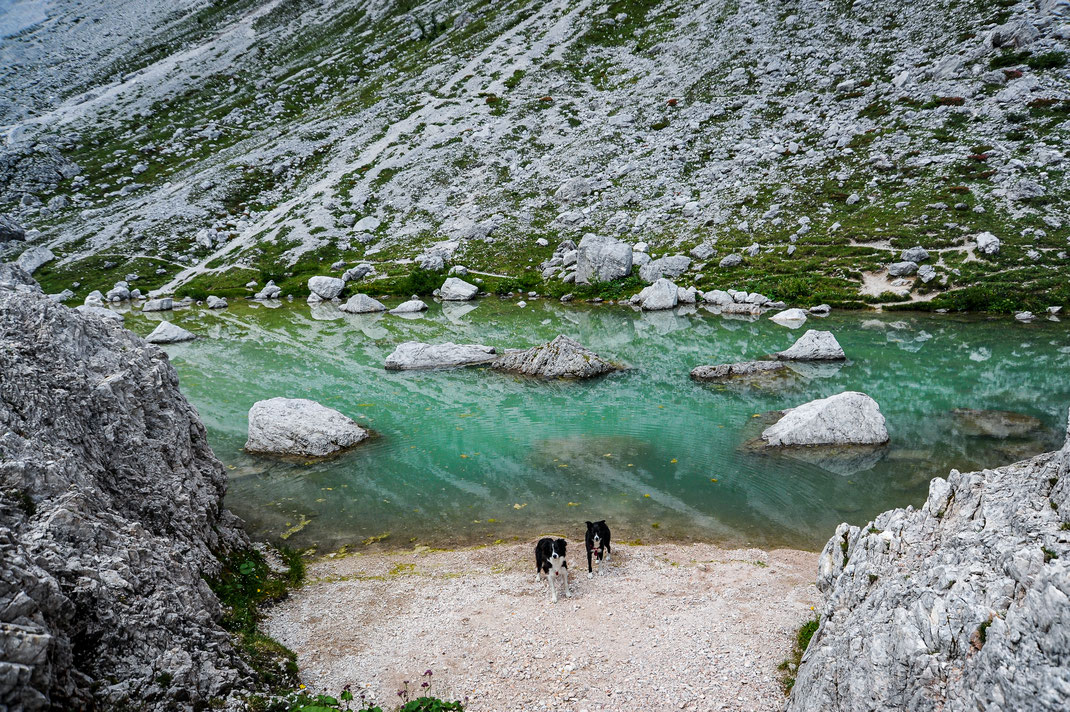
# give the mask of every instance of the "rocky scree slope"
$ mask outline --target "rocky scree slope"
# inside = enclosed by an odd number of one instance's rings
[[[0,76],[8,141],[0,156],[0,209],[30,229],[29,241],[49,244],[59,257],[37,276],[50,293],[70,287],[78,300],[133,273],[131,286],[193,295],[248,296],[269,279],[300,296],[308,276],[362,260],[376,262],[376,294],[413,269],[410,262],[458,264],[507,276],[488,289],[563,292],[572,289],[537,269],[563,241],[594,232],[647,243],[654,258],[699,249],[684,279],[703,289],[737,287],[799,305],[916,302],[934,307],[1008,310],[1070,303],[1066,164],[1070,113],[1070,4],[1065,0],[941,0],[937,2],[846,0],[619,0],[615,2],[448,0],[240,0],[181,3],[165,14],[146,0],[126,0],[118,13],[108,3],[55,0],[48,20],[3,41],[10,68]],[[58,94],[47,90],[52,65],[77,54]]]
[[[887,511],[862,528],[841,524],[820,555],[817,585],[825,598],[818,629],[805,652],[789,701],[788,711],[908,709],[913,710],[1065,710],[1070,703],[1070,436],[1062,450],[997,469],[963,474],[953,469],[948,478],[933,478],[925,505]]]
[[[200,708],[234,688],[257,686],[253,674],[238,658],[219,622],[222,608],[204,578],[219,572],[218,555],[249,545],[237,519],[221,506],[226,485],[225,470],[211,452],[198,414],[179,392],[177,376],[165,353],[110,320],[72,310],[49,299],[20,268],[2,264],[0,274],[0,707],[7,709],[107,709],[184,710]]]

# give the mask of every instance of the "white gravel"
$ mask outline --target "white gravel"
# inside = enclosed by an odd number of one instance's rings
[[[265,629],[297,653],[303,681],[311,690],[337,694],[345,684],[368,691],[370,698],[392,706],[405,679],[417,690],[427,669],[433,670],[433,694],[467,701],[471,712],[637,710],[780,710],[785,704],[776,667],[789,653],[796,629],[813,615],[817,554],[792,550],[728,550],[706,544],[616,545],[605,576],[588,580],[582,543],[570,542],[572,597],[551,605],[545,583],[535,584],[533,543],[451,551],[416,550],[321,559],[309,566],[310,583],[271,612]]]

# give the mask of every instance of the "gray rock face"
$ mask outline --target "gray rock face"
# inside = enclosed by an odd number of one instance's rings
[[[340,295],[345,286],[345,281],[339,278],[324,276],[313,276],[308,281],[308,287],[311,293],[324,300],[334,299]]]
[[[827,398],[815,400],[788,410],[779,421],[763,431],[761,439],[771,446],[877,445],[887,443],[889,439],[884,418],[877,403],[871,398],[863,393],[848,391]]]
[[[365,294],[357,294],[349,298],[347,302],[339,307],[341,311],[355,314],[372,313],[386,311],[385,305]]]
[[[639,271],[640,277],[643,281],[651,283],[663,277],[675,278],[681,275],[690,267],[691,259],[683,255],[674,255],[653,260],[642,266]]]
[[[690,255],[697,260],[705,260],[712,256],[714,251],[712,246],[706,243],[701,243],[690,251]]]
[[[831,332],[810,329],[789,348],[776,354],[777,358],[781,360],[804,360],[841,361],[846,359],[845,353],[835,337]]]
[[[888,274],[891,276],[909,276],[915,274],[918,270],[918,265],[912,261],[903,261],[890,264],[888,267]]]
[[[165,298],[153,299],[148,300],[143,304],[142,309],[143,312],[163,311],[173,310],[173,300],[169,297]]]
[[[293,399],[277,397],[255,403],[249,411],[248,438],[244,449],[256,453],[316,457],[325,457],[357,445],[369,437],[370,433],[348,417],[339,412],[307,399]]]
[[[719,267],[724,268],[729,268],[739,266],[743,261],[742,255],[736,254],[730,254],[721,259],[719,263]]]
[[[1064,529],[1070,507],[1070,441],[1059,451],[1001,468],[932,479],[924,506],[886,511],[861,528],[842,523],[821,554],[817,583],[825,598],[819,627],[804,656],[787,707],[792,712],[827,710],[884,709],[961,712],[969,710],[1065,710],[1070,688],[1070,537]]]
[[[163,321],[144,339],[150,343],[159,344],[175,343],[189,341],[196,339],[196,335],[177,325],[167,321]]]
[[[25,229],[13,219],[5,215],[0,215],[0,243],[16,240],[21,241],[25,240],[26,236]]]
[[[473,299],[479,293],[479,288],[476,286],[456,277],[448,277],[445,281],[440,289],[440,296],[443,300],[452,301],[465,301]]]
[[[982,232],[976,236],[976,249],[983,254],[992,255],[999,253],[1001,242],[996,236],[989,232]]]
[[[407,370],[452,368],[489,363],[496,359],[496,350],[492,347],[475,344],[457,344],[450,342],[439,344],[433,344],[411,341],[400,344],[386,359],[385,366],[386,370]]]
[[[0,465],[0,708],[11,710],[86,709],[194,710],[236,688],[254,687],[252,673],[238,660],[227,633],[217,624],[223,611],[202,577],[219,572],[217,556],[248,545],[237,520],[221,506],[227,480],[224,468],[211,452],[201,421],[179,390],[177,376],[164,353],[113,322],[88,316],[54,302],[24,280],[17,288],[0,267]],[[169,685],[157,682],[166,673]]]
[[[737,379],[749,379],[760,378],[775,375],[784,375],[789,370],[787,364],[776,361],[754,361],[729,364],[707,365],[697,367],[690,372],[690,376],[693,380],[702,381],[722,382]]]
[[[343,281],[346,282],[354,281],[362,279],[374,273],[375,271],[374,266],[369,263],[363,263],[345,271],[342,276]]]
[[[76,310],[84,314],[91,314],[103,318],[123,323],[124,319],[123,315],[119,312],[113,311],[104,307],[87,304],[76,307]]]
[[[621,278],[630,275],[632,268],[632,249],[630,245],[614,238],[595,234],[586,234],[578,246],[575,282],[579,284],[588,284]]]
[[[907,249],[902,252],[900,257],[901,261],[908,262],[919,263],[929,259],[929,252],[920,246],[916,246]]]
[[[39,268],[46,263],[55,259],[55,255],[48,247],[36,246],[26,250],[17,258],[16,263],[29,274],[31,275]]]
[[[525,350],[507,353],[497,359],[493,364],[493,369],[546,378],[590,378],[614,371],[621,370],[621,366],[602,357],[567,336],[559,335],[550,342]]]

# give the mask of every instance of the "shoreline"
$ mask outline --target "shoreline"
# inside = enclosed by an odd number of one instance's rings
[[[469,698],[465,708],[471,712],[513,710],[635,710],[637,700],[658,700],[657,706],[676,709],[782,709],[785,701],[777,666],[789,656],[798,626],[815,615],[817,553],[788,549],[727,548],[703,543],[683,544],[615,545],[604,576],[587,579],[585,551],[580,541],[569,548],[571,598],[550,604],[546,583],[534,583],[533,542],[451,550],[374,551],[309,561],[307,583],[267,613],[264,631],[297,653],[302,682],[314,693],[338,694],[346,684],[381,704],[395,700],[406,679],[417,692],[426,670],[433,670],[431,693],[444,698]]]

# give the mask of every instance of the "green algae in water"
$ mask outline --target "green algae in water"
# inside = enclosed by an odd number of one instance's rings
[[[415,317],[343,314],[333,304],[267,306],[239,303],[220,311],[193,309],[165,315],[129,314],[126,325],[145,335],[163,317],[207,338],[167,347],[186,394],[204,419],[212,446],[231,474],[226,504],[246,521],[253,535],[326,550],[373,540],[392,547],[443,546],[529,539],[545,532],[581,538],[584,520],[608,519],[617,539],[703,539],[735,544],[819,548],[841,520],[861,525],[886,508],[922,504],[931,478],[949,471],[994,467],[1058,447],[1070,395],[1070,336],[1065,323],[1018,324],[1010,320],[946,315],[837,313],[793,331],[769,322],[732,319],[698,311],[642,313],[619,307],[560,304],[537,300],[524,309],[492,298],[471,303],[432,305],[429,312]],[[846,390],[860,390],[876,398],[888,422],[892,445],[874,457],[846,463],[747,452],[744,443],[759,433],[768,413]],[[431,372],[386,372],[384,358],[402,341],[482,343],[508,349],[546,342],[561,332],[604,355],[631,365],[632,370],[587,382],[542,382],[477,368]],[[255,401],[276,396],[312,398],[374,429],[382,436],[338,458],[315,462],[280,462],[244,454],[248,409]],[[687,373],[697,365],[754,359],[789,346],[807,327],[833,330],[851,361],[762,388],[718,387],[691,382]],[[1037,426],[1010,438],[993,437],[950,411],[963,408],[1012,411],[1037,418]]]

